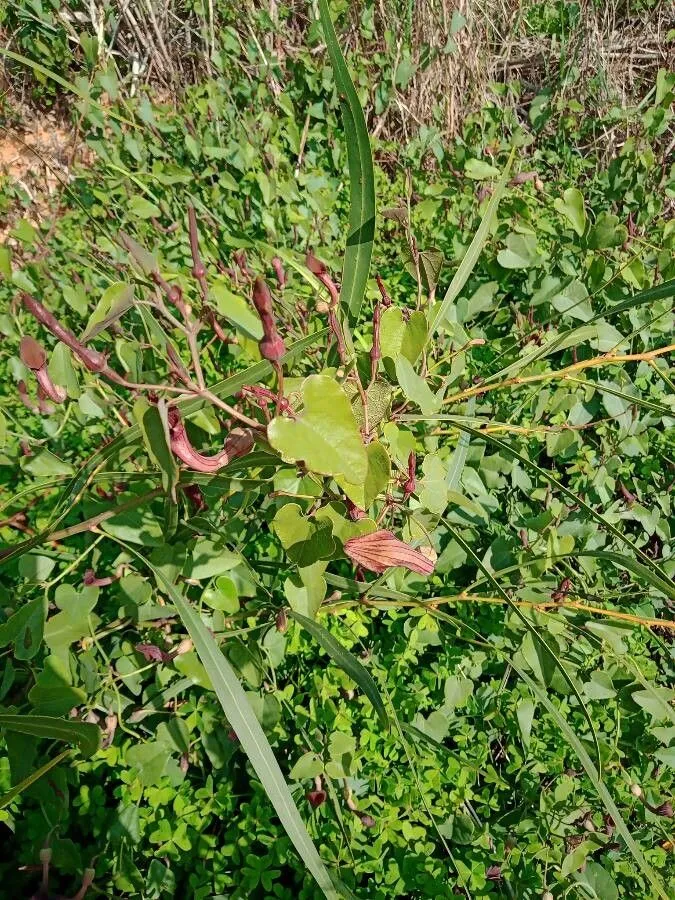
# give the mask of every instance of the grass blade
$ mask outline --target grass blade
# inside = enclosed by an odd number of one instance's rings
[[[675,278],[656,286],[639,292],[631,297],[612,306],[578,326],[563,332],[550,342],[546,343],[485,379],[486,383],[522,371],[532,363],[553,353],[564,343],[569,343],[574,336],[590,326],[608,318],[658,300],[670,297],[675,297]]]
[[[654,889],[654,896],[666,900],[670,898],[656,872],[652,869],[630,831],[595,765],[577,735],[544,690],[525,672],[513,660],[513,655],[493,645],[492,650],[502,656],[528,686],[534,695],[548,711],[557,724],[569,745],[579,760],[608,813],[614,822],[617,830],[624,840],[636,863]],[[482,634],[464,622],[460,623],[440,610],[429,608],[429,614],[456,627],[459,623],[483,642]]]
[[[460,480],[462,472],[464,468],[469,449],[470,439],[468,434],[462,433],[459,438],[458,444],[451,458],[446,479],[446,484],[448,491],[458,491],[460,488]],[[475,397],[470,397],[467,403],[467,416],[472,416],[475,412]]]
[[[653,576],[651,583],[659,588],[670,599],[675,600],[675,585],[657,564],[643,551],[631,542],[629,538],[607,520],[573,491],[569,489],[548,472],[499,439],[491,435],[478,431],[471,427],[460,422],[455,422],[455,427],[470,434],[479,439],[489,442],[507,454],[517,459],[569,498],[580,507],[606,530],[627,547],[638,557],[642,564],[652,572]]]
[[[113,110],[102,105],[72,83],[48,68],[29,58],[6,48],[0,47],[0,55],[20,63],[48,78],[66,90],[90,104],[105,115],[119,122],[135,128],[139,127],[137,123],[120,115]]]
[[[373,706],[383,726],[388,727],[389,721],[385,706],[377,686],[371,675],[352,653],[342,646],[330,632],[317,622],[294,611],[290,611],[289,615],[303,627],[321,646],[331,657],[336,664],[350,676],[368,698]]]
[[[219,701],[228,720],[235,732],[298,854],[326,897],[335,900],[340,896],[309,835],[264,732],[233,669],[198,613],[178,589],[140,553],[118,540],[127,550],[140,558],[153,573],[159,587],[166,592],[175,606],[193,642],[198,655],[208,674]]]
[[[7,793],[0,797],[0,809],[4,808],[8,805],[20,794],[65,759],[71,754],[71,750],[67,749],[31,773],[19,783],[11,788]]]
[[[341,300],[344,310],[352,321],[358,318],[365,293],[372,253],[375,228],[375,187],[371,147],[365,117],[339,45],[330,14],[327,0],[318,0],[319,14],[340,100],[347,148],[350,183],[350,216],[341,287]]]
[[[455,529],[451,527],[446,520],[441,519],[454,539],[474,562],[492,584],[495,589],[525,626],[532,636],[534,640],[538,642],[561,672],[564,679],[574,694],[587,721],[595,746],[598,771],[601,771],[601,760],[600,747],[593,720],[576,683],[558,656],[538,630],[515,603],[480,558]]]
[[[444,298],[431,321],[427,337],[427,341],[431,338],[446,315],[451,305],[459,295],[471,273],[483,249],[496,214],[497,208],[505,189],[509,173],[515,154],[515,148],[513,148],[506,165],[494,190],[482,220],[449,286]]]
[[[61,740],[76,745],[85,757],[90,757],[98,750],[100,737],[100,730],[96,725],[75,720],[68,720],[55,717],[29,714],[14,714],[0,713],[0,728],[37,737]]]

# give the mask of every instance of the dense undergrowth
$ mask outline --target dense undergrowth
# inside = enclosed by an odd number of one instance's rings
[[[373,141],[378,220],[372,264],[394,305],[382,310],[381,349],[369,426],[392,466],[358,506],[436,562],[429,578],[400,568],[358,580],[343,541],[354,533],[345,502],[351,480],[259,436],[255,450],[218,474],[181,472],[174,504],[171,465],[130,429],[145,419],[139,395],[86,371],[29,316],[18,296],[27,291],[109,357],[109,364],[131,382],[164,383],[170,370],[166,335],[190,359],[179,328],[161,330],[151,275],[156,270],[217,324],[201,336],[199,360],[208,385],[257,363],[261,333],[247,272],[275,281],[273,258],[278,256],[287,283],[274,289],[276,313],[285,343],[308,338],[286,367],[285,397],[302,414],[302,377],[322,371],[343,383],[358,410],[356,381],[324,336],[330,297],[304,262],[308,249],[339,276],[349,203],[345,148],[332,71],[320,54],[298,58],[303,73],[284,86],[266,69],[253,70],[225,43],[232,55],[222,75],[189,89],[179,107],[131,96],[109,68],[82,84],[74,116],[96,159],[60,192],[58,215],[35,221],[22,186],[3,185],[14,225],[0,256],[3,510],[0,537],[11,548],[47,530],[46,539],[2,564],[0,713],[34,713],[97,723],[105,745],[87,758],[84,746],[10,800],[7,793],[64,747],[8,728],[0,764],[3,846],[0,874],[9,897],[27,894],[36,883],[41,847],[52,849],[52,884],[67,892],[87,865],[95,868],[94,892],[111,897],[312,897],[318,894],[222,711],[169,591],[153,578],[153,567],[178,584],[208,625],[244,686],[324,863],[357,897],[394,897],[664,897],[673,878],[672,803],[674,782],[672,486],[675,476],[672,367],[675,170],[662,151],[672,114],[674,76],[663,70],[643,107],[590,123],[571,99],[537,100],[525,115],[493,104],[465,121],[462,136],[451,144],[425,128],[405,145]],[[34,377],[18,344],[28,333],[48,347],[50,379],[67,389],[67,403],[35,410]],[[470,246],[514,146],[515,160],[484,246],[461,292],[441,303]],[[349,350],[363,383],[371,378],[372,315],[383,296],[371,277]],[[190,418],[191,442],[207,454],[221,447],[230,414],[211,405]],[[600,165],[591,143],[622,119],[626,138],[608,165]],[[221,396],[262,423],[262,412],[236,395],[243,383],[262,382],[276,394],[277,380],[260,369]],[[195,209],[208,288],[204,300],[189,239],[188,207]],[[80,524],[127,502],[128,511],[81,529]],[[290,611],[313,617],[324,630],[301,627]],[[157,258],[119,243],[120,230]],[[366,76],[356,79],[363,105],[371,91]],[[434,322],[439,336],[423,353],[427,327]],[[326,652],[326,629],[344,649]],[[321,414],[334,424],[335,396]]]

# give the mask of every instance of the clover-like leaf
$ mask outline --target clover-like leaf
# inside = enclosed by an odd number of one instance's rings
[[[350,402],[345,392],[335,379],[326,374],[310,375],[304,382],[302,388],[304,411],[297,419],[278,417],[271,422],[268,429],[268,440],[287,462],[303,461],[309,470],[326,475],[349,477],[353,484],[364,484],[368,473],[368,456]]]

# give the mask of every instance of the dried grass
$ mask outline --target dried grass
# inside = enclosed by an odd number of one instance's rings
[[[439,126],[445,138],[458,135],[465,117],[489,102],[521,104],[549,85],[583,103],[599,115],[608,104],[630,105],[638,101],[654,81],[658,68],[675,68],[675,41],[664,38],[675,26],[674,0],[583,0],[563,6],[556,0],[547,0],[552,19],[560,18],[560,9],[580,9],[576,23],[563,37],[542,34],[541,20],[548,4],[539,0],[374,0],[374,21],[376,34],[394,33],[394,46],[387,48],[382,37],[364,40],[360,27],[364,10],[373,0],[353,0],[350,9],[351,27],[342,38],[347,48],[368,58],[376,51],[394,54],[396,64],[410,47],[416,72],[403,90],[392,84],[391,103],[380,117],[370,110],[370,124],[376,134],[393,139],[408,138],[420,125]],[[194,4],[185,0],[94,0],[76,5],[65,0],[59,14],[74,43],[83,31],[99,34],[101,59],[112,58],[124,72],[132,72],[132,88],[149,81],[165,100],[179,94],[185,86],[212,75],[213,51],[218,48],[221,28],[224,0],[203,0],[204,14],[195,13]],[[240,45],[255,44],[264,60],[272,53],[281,66],[304,47],[311,11],[306,0],[289,0],[290,13],[280,30],[276,26],[261,36],[254,25],[263,11],[272,23],[278,22],[278,0],[246,0],[236,18]],[[494,84],[517,82],[519,90],[497,97]],[[453,23],[463,23],[453,36],[455,48],[447,52]],[[533,26],[533,17],[539,17],[539,26]]]

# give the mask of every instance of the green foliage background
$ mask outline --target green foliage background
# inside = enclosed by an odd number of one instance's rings
[[[443,257],[436,297],[442,298],[479,224],[493,182],[516,146],[513,174],[535,172],[538,178],[508,187],[482,255],[441,326],[454,354],[444,370],[446,395],[464,392],[479,379],[517,377],[528,354],[534,383],[507,386],[442,410],[491,432],[469,439],[406,392],[408,419],[384,424],[383,439],[399,471],[413,447],[419,456],[417,518],[403,524],[407,540],[431,530],[439,564],[429,580],[396,569],[365,602],[345,560],[330,563],[328,597],[318,619],[369,671],[395,724],[385,729],[361,687],[293,620],[284,634],[274,626],[277,611],[297,599],[293,568],[272,523],[293,495],[305,514],[317,492],[311,479],[253,458],[250,470],[201,480],[209,511],[192,515],[186,505],[167,554],[163,500],[111,521],[105,532],[147,551],[156,567],[182,569],[190,591],[243,683],[324,861],[356,895],[369,898],[471,896],[658,897],[658,888],[637,866],[541,691],[602,766],[602,779],[646,860],[666,887],[674,876],[671,819],[654,811],[672,799],[675,744],[672,631],[570,609],[519,607],[571,673],[576,694],[499,591],[520,603],[548,601],[569,577],[568,600],[646,619],[672,618],[672,601],[618,541],[550,482],[556,479],[672,577],[673,375],[669,355],[557,378],[549,373],[604,352],[644,354],[673,342],[672,291],[640,305],[623,302],[675,276],[675,170],[670,157],[675,76],[663,68],[636,108],[611,107],[596,118],[557,82],[516,106],[503,98],[527,93],[520,84],[496,89],[494,101],[464,120],[461,136],[448,142],[439,123],[412,129],[408,141],[373,140],[379,221],[373,260],[396,304],[413,309],[418,290],[400,221],[380,214],[409,205],[418,248]],[[18,289],[31,291],[80,333],[103,294],[126,276],[128,259],[113,238],[120,228],[161,255],[165,271],[188,271],[187,203],[195,205],[218,310],[239,334],[239,344],[212,346],[203,360],[213,382],[257,360],[250,320],[218,266],[244,247],[255,270],[268,272],[271,255],[283,252],[290,278],[280,305],[291,322],[300,302],[313,309],[316,292],[298,264],[308,247],[339,272],[349,209],[345,148],[333,75],[313,16],[305,30],[306,44],[281,60],[264,13],[240,31],[234,10],[226,9],[211,73],[166,102],[132,84],[132,74],[84,31],[75,44],[49,4],[12,5],[4,23],[23,28],[15,48],[72,80],[80,95],[70,111],[95,159],[65,186],[51,215],[35,221],[23,186],[3,182],[3,206],[12,217],[11,233],[0,253],[3,520],[0,535],[8,546],[21,538],[9,517],[20,511],[36,533],[49,524],[64,481],[125,424],[120,399],[53,356],[49,365],[73,402],[49,416],[34,416],[18,402],[15,384],[29,377],[17,354],[20,334],[39,331],[13,306]],[[101,725],[117,715],[114,740],[89,758],[76,752],[0,810],[5,848],[0,873],[9,897],[29,893],[41,846],[51,844],[55,881],[64,891],[90,863],[101,895],[118,897],[315,897],[317,893],[232,733],[194,651],[157,665],[135,649],[139,643],[171,647],[186,635],[176,619],[162,620],[162,595],[142,566],[107,587],[82,587],[84,569],[112,572],[124,555],[102,534],[86,533],[33,550],[1,568],[0,699],[4,709],[66,717],[73,708]],[[159,473],[139,443],[102,471],[60,526],[65,528],[157,487]],[[63,747],[6,729],[0,771],[3,794]],[[372,125],[393,62],[347,54],[358,93]],[[133,372],[153,336],[136,329],[136,343],[117,338],[116,362]],[[219,425],[204,413],[194,431],[204,449],[218,444]],[[313,810],[304,797],[322,771],[328,786],[328,802]],[[66,102],[47,78],[31,85],[41,103]],[[296,362],[295,377],[318,370],[321,358],[311,350]],[[372,826],[350,812],[341,793],[344,779]],[[361,350],[370,348],[370,324],[354,329]],[[592,320],[586,330],[544,352],[559,336]],[[611,153],[598,137],[607,131],[623,134]],[[546,5],[541,28],[565,27]],[[18,631],[13,614],[30,606],[31,620]],[[379,290],[371,279],[366,294],[366,319]],[[649,806],[630,793],[637,782]]]

